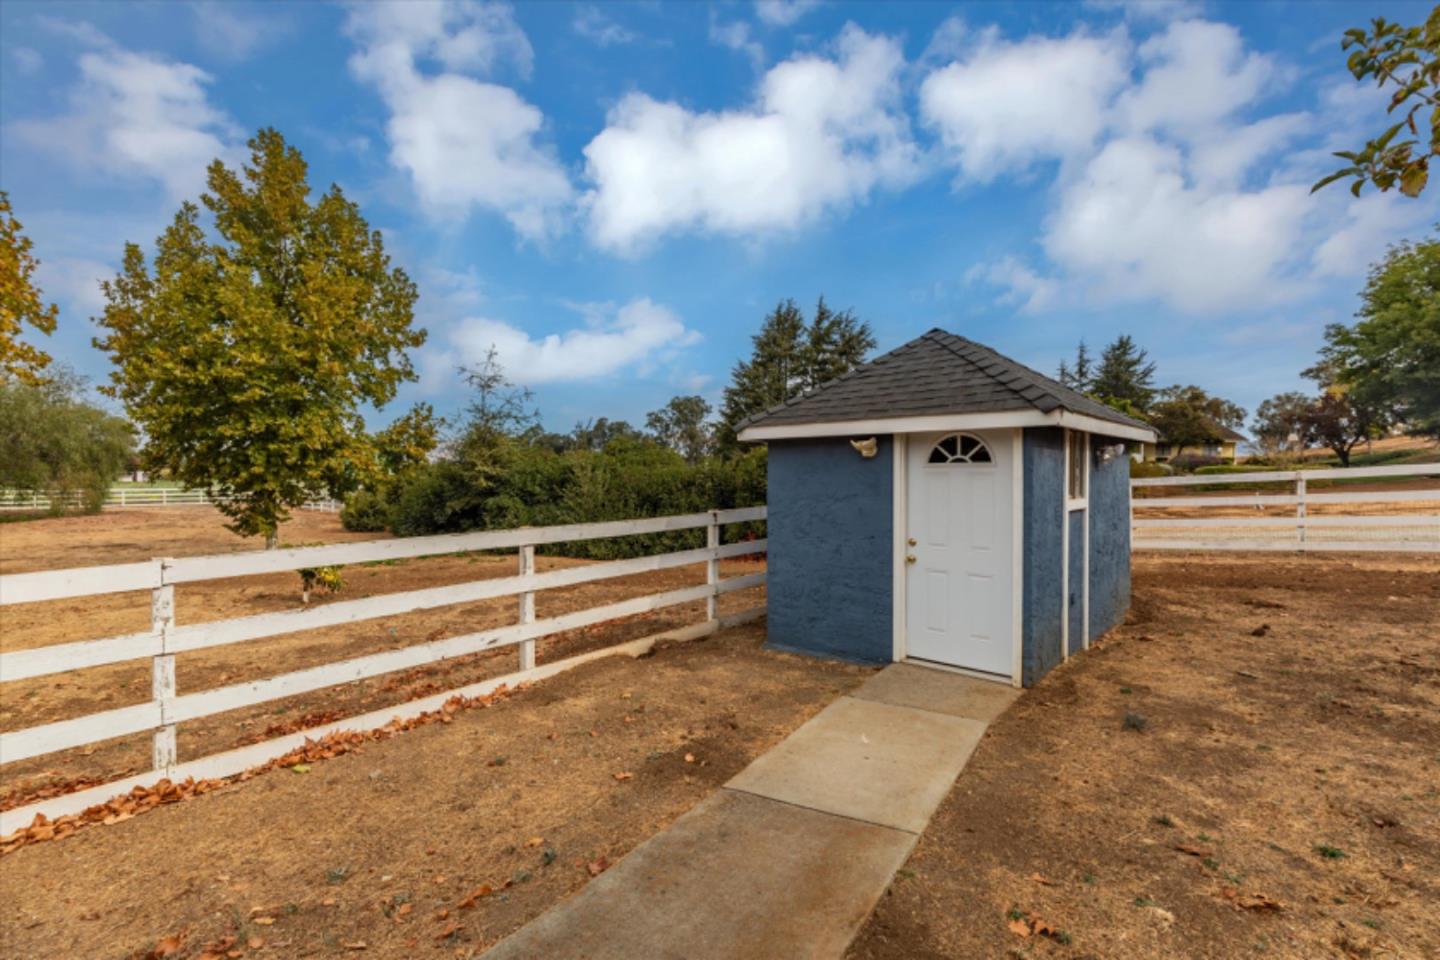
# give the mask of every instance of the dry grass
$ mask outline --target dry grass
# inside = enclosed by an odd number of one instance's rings
[[[993,726],[850,954],[856,958],[1004,957],[1433,958],[1440,952],[1440,663],[1440,561],[1395,555],[1345,558],[1239,555],[1136,555],[1133,615],[1097,648],[1051,673]],[[1042,919],[1064,935],[1021,937],[1009,927],[1011,915]]]

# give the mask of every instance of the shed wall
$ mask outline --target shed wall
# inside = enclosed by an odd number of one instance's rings
[[[1029,687],[1061,660],[1063,602],[1063,528],[1065,468],[1064,433],[1060,428],[1025,428],[1023,444],[1023,507],[1022,684]]]
[[[892,609],[893,437],[880,436],[876,457],[863,459],[844,438],[822,438],[771,442],[768,453],[768,636],[771,646],[863,662],[889,662],[893,656]]]
[[[1092,642],[1124,620],[1130,604],[1131,590],[1130,572],[1131,556],[1129,456],[1121,455],[1107,463],[1098,465],[1091,459],[1090,490],[1091,519],[1089,569],[1090,587],[1089,610],[1089,635]],[[1124,441],[1096,435],[1091,438],[1092,449]]]

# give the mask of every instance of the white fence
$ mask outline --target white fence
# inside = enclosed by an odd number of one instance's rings
[[[1317,480],[1389,480],[1440,477],[1440,464],[1422,465],[1262,472],[1140,479],[1132,480],[1131,520],[1134,549],[1189,550],[1350,551],[1440,552],[1440,484],[1427,489],[1320,492],[1307,491],[1307,484]],[[1288,483],[1291,492],[1255,491],[1235,495],[1135,496],[1136,491],[1180,486]]]
[[[223,498],[212,498],[205,490],[190,490],[174,488],[134,488],[118,485],[109,490],[103,504],[105,508],[116,508],[213,504]],[[50,509],[52,501],[49,496],[36,491],[0,491],[0,511],[22,512],[27,511],[44,511]],[[328,512],[339,512],[342,503],[333,499],[322,498],[303,503],[300,508]],[[82,494],[75,492],[63,496],[64,505],[72,509],[79,508],[83,502]]]
[[[686,640],[765,614],[763,605],[722,619],[716,605],[722,594],[765,584],[765,572],[720,579],[719,560],[765,552],[765,539],[720,544],[723,525],[764,520],[765,506],[669,517],[374,541],[282,550],[244,552],[0,576],[0,606],[145,590],[151,591],[151,627],[147,632],[0,653],[0,687],[10,682],[144,658],[152,661],[152,698],[147,702],[0,734],[0,765],[132,734],[153,732],[153,771],[0,813],[0,836],[28,825],[38,811],[52,817],[76,812],[158,778],[221,777],[255,766],[335,730],[363,730],[435,709],[454,696],[478,697],[503,686],[540,679],[601,655],[640,652],[660,636]],[[175,622],[175,587],[185,583],[337,565],[494,549],[519,549],[517,575],[186,626]],[[518,595],[517,623],[200,692],[178,693],[175,654],[462,603]],[[184,763],[177,761],[176,726],[185,721],[508,645],[518,646],[518,672],[400,705]],[[699,600],[707,601],[706,620],[694,626],[536,667],[536,638]],[[535,592],[702,563],[707,565],[706,583],[536,620]],[[669,532],[706,527],[707,547],[536,572],[533,556],[537,545]]]

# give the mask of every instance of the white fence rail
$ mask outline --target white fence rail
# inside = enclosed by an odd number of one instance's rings
[[[214,504],[223,499],[210,496],[206,491],[159,487],[133,488],[118,484],[109,490],[103,504],[105,508],[196,505]],[[0,512],[25,512],[50,510],[53,499],[42,493],[30,491],[0,490]],[[319,498],[302,504],[302,509],[337,512],[341,509],[341,502],[328,498]],[[72,510],[83,506],[83,495],[77,491],[61,497],[62,505]]]
[[[1138,479],[1132,480],[1131,516],[1132,544],[1135,549],[1182,550],[1352,551],[1440,552],[1440,485],[1423,489],[1315,493],[1306,489],[1315,480],[1393,480],[1440,477],[1440,463],[1407,466],[1260,472]],[[1140,490],[1220,484],[1257,484],[1289,484],[1292,492],[1254,491],[1239,495],[1154,496],[1134,495]],[[1253,508],[1258,516],[1175,516],[1175,510],[1190,514],[1222,509],[1233,515],[1237,508]],[[1312,514],[1310,508],[1341,504],[1354,506],[1344,513]]]
[[[765,552],[765,539],[721,544],[724,525],[765,520],[765,506],[679,516],[388,540],[144,562],[0,576],[0,606],[145,590],[151,591],[151,628],[147,632],[0,653],[0,684],[139,659],[152,661],[152,698],[147,702],[0,734],[0,765],[136,733],[153,733],[153,771],[0,814],[0,836],[26,825],[38,811],[52,817],[75,812],[159,777],[216,777],[237,773],[336,729],[366,729],[435,708],[453,695],[478,696],[502,686],[550,675],[602,652],[536,666],[534,642],[541,637],[695,601],[706,601],[706,620],[665,636],[691,638],[763,615],[764,605],[721,619],[716,602],[723,594],[765,584],[765,572],[720,579],[720,560]],[[175,622],[175,587],[189,582],[401,558],[518,547],[517,575],[185,626]],[[510,645],[519,647],[519,671],[429,698],[181,764],[176,755],[176,727],[179,723],[320,689]],[[200,692],[179,694],[175,666],[178,653],[503,596],[519,597],[518,622]],[[535,616],[536,591],[705,563],[706,583],[540,619]],[[539,545],[695,529],[707,529],[707,547],[536,572],[533,551]],[[607,650],[623,653],[643,640]]]

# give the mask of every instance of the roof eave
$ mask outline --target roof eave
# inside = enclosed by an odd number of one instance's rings
[[[745,442],[763,442],[773,440],[858,436],[876,434],[939,432],[947,430],[977,430],[1034,427],[1062,427],[1128,440],[1156,442],[1157,436],[1153,428],[1119,423],[1058,408],[1048,413],[1033,409],[989,412],[891,417],[793,424],[747,426],[739,432],[738,439]]]

